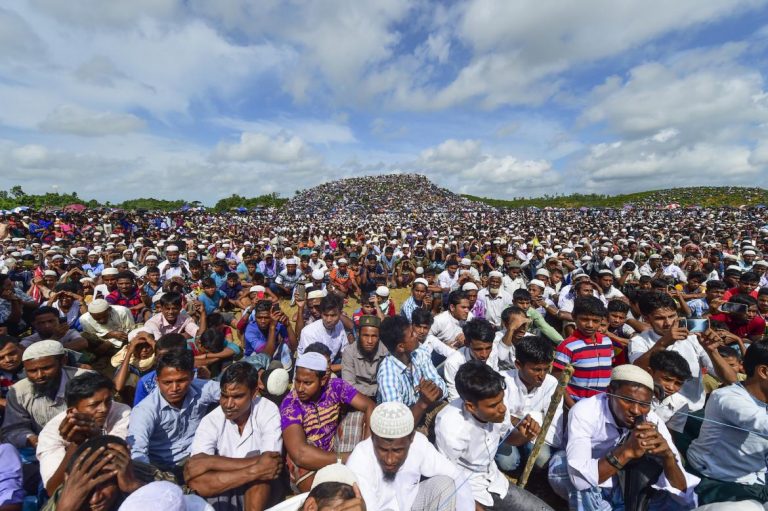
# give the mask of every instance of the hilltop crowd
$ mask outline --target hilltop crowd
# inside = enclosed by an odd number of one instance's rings
[[[0,502],[0,509],[129,510],[143,508],[246,510],[640,509],[749,508],[767,503],[768,415],[768,219],[764,209],[496,209],[461,198],[415,174],[338,181],[299,193],[285,207],[215,215],[206,211],[136,212],[105,210],[25,212],[0,216]],[[530,491],[511,483],[507,476],[520,478],[530,458]]]

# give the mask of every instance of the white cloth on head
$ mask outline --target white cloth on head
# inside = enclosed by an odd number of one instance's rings
[[[304,368],[316,371],[326,371],[328,367],[328,361],[324,355],[316,352],[302,353],[297,359],[295,366],[298,368]]]
[[[146,511],[150,509],[159,509],[163,511],[213,511],[213,507],[202,498],[196,495],[184,495],[180,487],[168,481],[154,481],[140,488],[128,496],[117,511]]]
[[[61,342],[57,340],[43,340],[34,343],[25,350],[22,356],[22,361],[34,360],[37,359],[47,357],[64,355],[65,351]]]

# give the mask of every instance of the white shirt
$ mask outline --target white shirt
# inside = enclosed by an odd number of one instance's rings
[[[306,347],[312,343],[319,342],[327,346],[331,351],[331,360],[333,361],[336,357],[349,343],[344,326],[340,320],[330,332],[324,327],[323,322],[319,320],[313,322],[302,329],[297,350],[298,355],[302,355]]]
[[[524,278],[522,276],[515,279],[512,279],[509,275],[505,275],[502,279],[502,284],[503,290],[512,295],[516,290],[521,289],[527,289],[527,285]]]
[[[507,329],[496,332],[494,342],[499,363],[501,367],[511,368],[515,368],[515,344],[507,345],[502,341],[507,332]]]
[[[436,446],[440,452],[459,467],[470,473],[469,481],[475,501],[485,506],[493,506],[492,492],[503,499],[508,492],[509,482],[499,469],[494,458],[501,442],[512,427],[508,410],[502,423],[481,423],[465,410],[461,398],[452,401],[437,415],[435,424]]]
[[[455,377],[461,365],[473,359],[470,348],[465,346],[453,352],[446,360],[444,364],[444,378],[448,392],[448,400],[452,401],[459,398],[455,383]],[[498,371],[498,357],[495,342],[486,364],[496,371]]]
[[[501,373],[504,375],[507,388],[505,392],[505,403],[512,418],[523,419],[528,414],[541,426],[558,383],[557,379],[548,373],[541,386],[534,388],[529,392],[526,386],[519,376],[518,370],[514,369]],[[558,406],[552,422],[546,434],[546,442],[550,445],[559,446],[561,442],[560,433],[562,429],[562,406]]]
[[[468,476],[436,449],[423,434],[416,431],[406,459],[392,482],[384,480],[383,472],[374,452],[372,439],[368,438],[357,445],[348,459],[346,464],[357,477],[359,487],[368,511],[410,511],[418,492],[421,477],[429,478],[438,475],[443,475],[453,478],[456,482],[456,511],[474,511],[475,505],[470,485],[462,484]]]
[[[501,315],[504,309],[505,309],[513,304],[512,296],[501,288],[496,296],[494,296],[489,292],[488,288],[483,288],[478,293],[477,299],[483,301],[485,305],[485,318],[497,328],[501,327]]]
[[[447,270],[445,270],[438,275],[438,283],[442,289],[448,289],[452,291],[458,288],[459,270],[456,271],[452,278]]]
[[[669,430],[682,433],[687,419],[687,413],[689,410],[689,401],[678,392],[669,396],[666,396],[664,400],[660,401],[655,397],[652,400],[652,409],[656,414],[666,425]]]
[[[426,351],[430,356],[433,351],[446,358],[450,357],[456,350],[453,348],[445,344],[436,337],[432,335],[428,335],[425,340],[421,345],[420,348]]]
[[[454,317],[448,309],[435,316],[434,321],[430,329],[428,336],[433,336],[448,346],[453,347],[455,343],[455,339],[463,332],[462,328],[465,322],[461,322]],[[467,322],[473,318],[471,311],[467,318]],[[303,329],[302,334],[303,337]]]
[[[702,367],[706,367],[709,374],[715,374],[715,369],[708,355],[698,341],[696,335],[690,335],[686,339],[678,341],[666,349],[678,352],[685,358],[689,365],[693,377],[686,381],[680,389],[679,394],[687,399],[690,403],[689,407],[690,411],[698,411],[704,407],[706,397],[703,382]],[[630,363],[634,362],[654,346],[661,336],[655,333],[653,329],[649,329],[634,336],[630,340],[628,356]]]
[[[691,445],[687,453],[688,459],[692,466],[706,476],[719,480],[751,485],[765,485],[768,481],[766,473],[766,454],[768,450],[768,404],[755,399],[740,382],[713,391],[706,407],[706,419],[703,424],[699,436]],[[748,433],[742,430],[753,431]]]
[[[258,396],[252,403],[252,410],[241,435],[237,424],[226,418],[220,406],[209,413],[202,419],[198,428],[191,446],[191,455],[202,453],[232,458],[243,458],[256,456],[266,452],[282,452],[282,440],[280,424],[280,415],[278,407],[270,401]]]
[[[50,480],[64,459],[70,443],[64,440],[59,433],[59,427],[66,417],[67,411],[58,414],[47,423],[39,434],[36,454],[39,461],[41,477],[44,485]],[[104,433],[124,439],[128,436],[128,426],[131,407],[121,403],[113,402],[109,411],[103,427]]]
[[[674,264],[670,264],[669,266],[663,268],[663,276],[671,276],[677,280],[681,282],[687,282],[687,278],[685,274],[681,268]]]
[[[618,426],[609,408],[609,397],[604,393],[578,401],[570,412],[568,420],[568,438],[566,450],[569,476],[572,483],[578,491],[593,488],[613,488],[614,478],[609,478],[598,484],[598,463],[607,453],[615,448],[628,430]],[[671,486],[663,473],[652,487],[657,489],[667,491],[688,510],[696,505],[695,487],[700,479],[684,471],[681,458],[664,423],[651,411],[646,417],[646,421],[656,424],[658,431],[664,438],[676,457],[678,466],[684,475],[687,483],[687,489],[684,493]]]

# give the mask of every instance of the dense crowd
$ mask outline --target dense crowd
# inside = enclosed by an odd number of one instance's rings
[[[31,211],[0,215],[0,509],[117,510],[152,509],[285,510],[676,509],[757,508],[767,501],[768,411],[768,216],[763,209],[496,209],[461,198],[415,174],[339,180],[298,194],[284,207],[215,215],[209,212]],[[529,480],[528,489],[510,482],[510,477]]]

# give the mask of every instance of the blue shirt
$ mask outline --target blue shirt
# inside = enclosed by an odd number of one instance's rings
[[[411,366],[407,367],[394,356],[389,355],[382,361],[377,374],[378,390],[377,399],[378,403],[397,401],[403,403],[409,407],[413,406],[419,398],[419,394],[416,389],[422,379],[432,380],[442,391],[443,397],[447,397],[447,389],[444,379],[440,377],[427,352],[420,348],[411,353]]]
[[[135,407],[155,389],[156,385],[156,371],[152,370],[140,378],[136,387],[133,406]]]
[[[222,291],[217,289],[215,292],[213,297],[209,297],[206,293],[201,293],[198,298],[199,301],[203,303],[207,315],[212,314],[219,306],[220,300],[226,297],[226,295]]]
[[[221,274],[215,272],[211,272],[210,276],[214,281],[216,285],[217,290],[224,284],[226,283],[227,272],[225,272]]]
[[[687,304],[691,310],[692,318],[700,318],[709,311],[709,304],[705,298],[699,298],[687,302]]]
[[[403,304],[399,313],[406,318],[410,322],[412,322],[412,315],[414,311],[418,308],[422,307],[422,305],[417,303],[413,297],[414,296],[410,296]]]
[[[195,379],[190,386],[181,408],[175,408],[166,401],[157,387],[132,410],[129,426],[129,434],[127,440],[131,448],[132,459],[146,463],[151,463],[161,468],[172,467],[189,455],[192,441],[202,419],[212,405],[218,404],[220,396],[220,386],[218,382]]]

